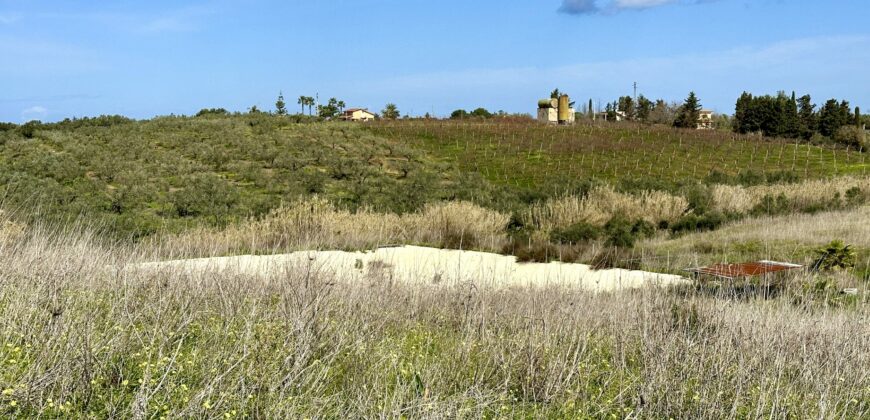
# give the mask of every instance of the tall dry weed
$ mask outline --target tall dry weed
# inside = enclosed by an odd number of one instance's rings
[[[597,294],[557,287],[494,290],[461,284],[407,287],[387,282],[360,283],[358,276],[324,277],[307,266],[288,266],[281,272],[253,279],[229,270],[193,273],[181,270],[153,272],[131,268],[143,250],[97,247],[85,232],[64,236],[36,228],[0,255],[0,417],[11,418],[438,418],[450,417],[595,418],[866,418],[870,413],[870,384],[865,371],[870,362],[866,301],[849,308],[831,307],[809,295],[799,306],[785,298],[730,298],[691,290],[645,289],[627,293]]]
[[[685,198],[660,191],[644,191],[635,195],[618,192],[610,186],[595,187],[586,196],[570,196],[551,200],[531,206],[525,214],[526,220],[539,229],[548,232],[555,228],[563,228],[579,222],[584,222],[599,226],[603,225],[615,215],[622,215],[630,219],[642,219],[654,224],[664,221],[673,222],[687,212],[689,205]]]
[[[315,197],[273,210],[268,216],[222,229],[200,229],[163,239],[163,246],[177,255],[217,255],[243,252],[262,253],[306,249],[337,249],[348,250],[369,249],[380,246],[399,244],[426,244],[438,246],[473,248],[484,250],[497,250],[505,240],[504,229],[509,219],[508,215],[465,202],[444,202],[427,205],[418,212],[405,214],[381,213],[365,208],[352,212],[337,208],[323,198]]]
[[[747,213],[763,202],[765,196],[777,197],[781,195],[787,198],[794,208],[809,208],[815,206],[822,206],[831,201],[837,193],[842,200],[850,188],[858,187],[865,192],[870,192],[870,177],[854,177],[849,176],[825,179],[809,180],[797,183],[765,185],[747,187],[730,185],[715,185],[712,189],[713,208],[728,213]]]
[[[24,234],[25,228],[24,224],[12,220],[4,210],[0,209],[0,244],[7,242],[14,241]]]

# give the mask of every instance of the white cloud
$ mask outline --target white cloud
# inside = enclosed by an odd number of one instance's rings
[[[206,4],[162,10],[156,13],[144,13],[133,10],[121,11],[79,11],[71,12],[65,11],[55,12],[37,13],[28,16],[28,19],[41,20],[51,20],[69,22],[85,22],[91,24],[98,24],[117,31],[144,34],[153,34],[187,32],[197,31],[205,26],[209,16],[220,13],[222,9],[218,4]],[[2,15],[0,15],[0,23],[2,23]]]
[[[605,14],[612,14],[627,10],[642,10],[672,4],[691,4],[708,3],[717,0],[562,0],[562,4],[558,11],[563,13],[579,15],[604,13]]]
[[[98,52],[72,44],[61,42],[50,42],[35,40],[25,37],[9,37],[0,35],[0,57],[4,57],[0,62],[0,77],[13,77],[43,75],[49,74],[69,76],[74,73],[88,72],[103,68]]]
[[[40,106],[33,106],[22,110],[21,115],[23,121],[40,120],[45,119],[49,111],[44,107]]]
[[[0,14],[0,24],[8,25],[11,24],[18,22],[21,18],[21,16],[16,14]]]
[[[197,6],[199,7],[187,7],[169,11],[163,15],[157,16],[143,22],[137,22],[135,26],[139,31],[147,33],[159,33],[190,32],[198,30],[203,26],[203,21],[209,16],[218,13],[217,7]]]
[[[775,92],[780,89],[792,89],[817,96],[833,96],[857,99],[870,96],[870,88],[852,83],[856,72],[863,69],[870,58],[870,35],[806,38],[756,46],[750,46],[665,57],[630,58],[617,60],[584,62],[550,67],[519,67],[484,69],[472,69],[411,75],[372,82],[359,95],[381,94],[390,97],[407,97],[448,103],[455,102],[456,96],[481,98],[524,104],[556,86],[581,97],[599,97],[604,100],[611,100],[620,95],[631,93],[631,82],[637,81],[641,87],[640,92],[650,97],[679,100],[690,90],[695,90],[706,105],[728,112],[733,108],[733,102],[743,89],[762,94]]]
[[[637,9],[648,8],[662,5],[675,2],[675,0],[615,0],[613,3],[614,7],[618,8],[629,9]]]

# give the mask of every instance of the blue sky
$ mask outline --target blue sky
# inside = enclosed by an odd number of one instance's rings
[[[0,121],[52,120],[103,114],[121,114],[137,118],[169,114],[191,114],[204,107],[272,109],[278,92],[283,91],[292,111],[299,95],[342,98],[348,105],[380,110],[386,102],[395,102],[403,113],[444,115],[457,108],[483,107],[512,112],[533,112],[538,99],[557,86],[580,102],[602,103],[630,93],[633,81],[647,97],[678,100],[694,89],[706,107],[730,114],[739,92],[768,93],[784,90],[812,94],[818,104],[831,97],[844,98],[870,111],[870,3],[866,0],[469,0],[271,1],[62,1],[0,0]]]

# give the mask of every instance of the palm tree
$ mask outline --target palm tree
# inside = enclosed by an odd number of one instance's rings
[[[383,118],[388,119],[395,119],[399,117],[399,113],[398,109],[396,105],[392,103],[388,103],[382,111]]]
[[[337,107],[339,108],[339,112],[342,113],[343,113],[343,109],[346,107],[345,102],[340,100],[340,101],[337,102]]]
[[[307,97],[303,95],[298,98],[297,103],[301,105],[301,114],[304,115],[304,109],[307,104]]]
[[[316,102],[314,97],[309,97],[311,96],[307,97],[307,104],[309,108],[309,116],[310,116],[314,115],[312,114],[313,106],[314,106]]]

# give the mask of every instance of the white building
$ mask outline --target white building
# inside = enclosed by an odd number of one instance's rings
[[[559,124],[559,99],[555,98],[543,99],[538,102],[538,108],[537,117],[538,121],[548,123],[555,124]],[[574,108],[567,108],[567,119],[562,123],[571,124],[575,123],[575,112]],[[564,100],[567,105],[569,99],[566,96]]]
[[[617,111],[610,111],[614,115],[611,117],[608,116],[608,112],[604,111],[596,113],[595,118],[596,120],[613,121],[617,122],[622,121],[626,119],[626,114],[622,111]]]
[[[713,114],[714,114],[712,110],[701,110],[699,116],[697,124],[697,129],[701,130],[704,129],[714,129],[713,120]]]

